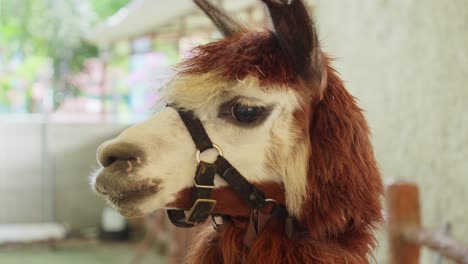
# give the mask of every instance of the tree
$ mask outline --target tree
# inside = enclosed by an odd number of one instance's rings
[[[31,56],[48,58],[52,61],[55,83],[54,91],[66,92],[67,88],[64,81],[65,77],[73,71],[79,70],[86,59],[97,55],[97,48],[84,42],[83,37],[91,28],[106,17],[114,13],[128,2],[128,0],[0,0],[0,62],[9,62],[16,58],[25,61]],[[8,89],[5,80],[2,81],[2,76],[0,67],[0,81],[2,90]],[[0,100],[5,100],[1,95]]]

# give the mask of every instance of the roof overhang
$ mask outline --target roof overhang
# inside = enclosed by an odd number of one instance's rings
[[[192,14],[203,14],[191,0],[174,0],[170,1],[152,0],[133,0],[127,5],[94,29],[85,38],[92,43],[99,45],[107,45],[119,41],[132,39],[157,32],[159,28],[163,27],[173,22],[175,22],[182,17]],[[237,0],[235,1],[224,1],[224,8],[229,12],[235,12],[246,8],[252,5],[256,1],[248,0]]]

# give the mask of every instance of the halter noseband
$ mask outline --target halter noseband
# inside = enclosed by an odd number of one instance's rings
[[[202,124],[192,111],[182,110],[175,107],[193,140],[197,149],[196,157],[198,164],[192,189],[192,205],[187,215],[183,209],[168,209],[167,213],[170,220],[176,227],[193,227],[204,222],[211,216],[216,204],[216,200],[212,199],[211,195],[214,188],[214,178],[216,173],[222,177],[233,189],[253,210],[258,215],[258,209],[263,208],[273,203],[272,213],[268,215],[280,215],[289,219],[287,211],[285,207],[271,199],[267,199],[264,193],[252,184],[232,165],[223,156],[221,148],[212,142]],[[200,154],[209,149],[213,149],[217,150],[218,154],[216,161],[211,163],[200,161]],[[255,227],[257,233],[262,230]]]

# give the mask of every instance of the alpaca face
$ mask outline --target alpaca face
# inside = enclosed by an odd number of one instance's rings
[[[284,184],[286,206],[292,216],[299,216],[308,189],[307,174],[310,152],[309,123],[312,103],[321,96],[326,86],[326,71],[314,26],[302,0],[284,1],[263,0],[270,11],[275,31],[253,32],[247,30],[208,1],[194,0],[228,38],[199,47],[192,57],[182,63],[181,71],[165,89],[164,101],[179,108],[192,110],[201,121],[213,143],[221,148],[226,159],[239,170],[250,183],[275,182]],[[197,151],[191,137],[175,109],[167,107],[145,122],[128,129],[115,139],[103,144],[98,151],[98,159],[103,167],[91,179],[94,189],[108,199],[123,215],[142,215],[166,206],[175,200],[180,191],[192,186],[197,164],[195,157]],[[206,161],[214,161],[217,152],[204,154]],[[218,186],[226,185],[217,178],[214,183]]]
[[[178,75],[169,83],[164,92],[163,99],[165,103],[170,103],[179,108],[192,110],[202,122],[211,140],[222,149],[224,157],[230,161],[251,183],[268,182],[279,182],[284,184],[286,190],[286,200],[288,208],[292,214],[299,214],[298,206],[304,201],[306,190],[306,171],[309,147],[294,119],[294,113],[301,110],[300,97],[296,91],[285,86],[264,87],[259,84],[259,80],[254,77],[247,77],[240,81],[225,81],[210,74],[196,75]],[[197,164],[195,156],[197,151],[189,133],[175,109],[171,107],[166,107],[147,120],[124,131],[116,138],[106,142],[99,148],[97,156],[102,167],[91,179],[94,190],[105,197],[113,206],[123,214],[128,216],[145,215],[174,201],[181,190],[192,186]],[[202,154],[202,160],[213,162],[218,152],[209,150]],[[215,179],[215,186],[227,185],[218,175]]]

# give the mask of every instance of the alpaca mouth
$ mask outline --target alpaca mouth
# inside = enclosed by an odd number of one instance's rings
[[[157,179],[130,179],[119,173],[110,172],[104,169],[96,178],[94,184],[94,190],[99,194],[103,196],[118,210],[124,215],[131,216],[135,216],[137,212],[133,212],[144,202],[144,200],[158,193],[160,190],[161,181]],[[138,177],[136,174],[134,177]]]
[[[107,195],[107,198],[110,202],[118,207],[126,207],[130,205],[136,205],[140,202],[146,198],[157,193],[159,190],[159,185],[154,185],[152,186],[148,186],[141,189],[122,191],[114,192]]]

